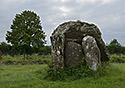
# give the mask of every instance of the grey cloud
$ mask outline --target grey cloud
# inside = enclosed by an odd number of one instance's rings
[[[100,28],[103,35],[103,37],[106,43],[108,43],[113,39],[115,38],[119,40],[119,42],[123,45],[125,45],[125,39],[124,41],[125,33],[124,27],[125,19],[125,1],[123,0],[109,0],[110,1],[112,1],[108,3],[104,2],[104,0],[95,0],[95,2],[93,2],[90,0],[87,1],[83,0],[22,0],[0,0],[0,4],[1,3],[3,4],[0,6],[0,28],[0,42],[5,40],[4,36],[5,38],[6,31],[10,30],[9,28],[15,15],[15,14],[19,13],[23,10],[27,10],[27,9],[35,11],[41,18],[43,28],[45,31],[47,35],[47,44],[50,44],[50,42],[49,38],[53,30],[61,23],[65,21],[72,20],[80,20],[85,21],[97,23]],[[9,1],[14,1],[12,2],[7,2]],[[1,26],[5,26],[3,27],[1,27]],[[82,2],[77,2],[80,1]],[[6,1],[6,3],[4,2]]]

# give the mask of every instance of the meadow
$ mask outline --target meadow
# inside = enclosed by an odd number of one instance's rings
[[[49,55],[38,55],[32,54],[34,55],[27,55],[25,59],[24,59],[23,55],[18,55],[13,57],[9,55],[3,55],[1,59],[0,60],[0,65],[26,65],[39,64],[47,64],[51,62],[51,56]]]
[[[110,70],[108,72],[105,76],[97,77],[87,77],[76,80],[60,81],[59,80],[53,81],[44,78],[47,73],[48,66],[47,64],[43,64],[21,65],[11,65],[13,64],[7,65],[1,65],[0,68],[0,88],[125,88],[125,63],[110,63]],[[5,61],[5,58],[2,58],[2,61]],[[37,59],[40,59],[40,57],[38,58],[37,56]],[[49,58],[47,59],[51,61]],[[21,59],[18,61],[22,61]]]

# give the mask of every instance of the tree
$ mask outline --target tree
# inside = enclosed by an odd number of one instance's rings
[[[108,46],[109,53],[112,54],[121,54],[122,52],[122,47],[118,41],[116,40],[118,39],[113,39]]]
[[[51,46],[43,46],[45,47],[41,47],[38,52],[38,54],[43,55],[47,55],[51,54]]]
[[[1,42],[0,45],[0,50],[2,54],[9,54],[11,49],[11,46],[8,44],[4,42]]]
[[[16,14],[16,15],[10,28],[12,29],[11,31],[7,31],[6,38],[6,40],[12,44],[12,46],[13,46],[17,47],[20,51],[22,53],[23,51],[24,57],[25,59],[25,53],[26,55],[31,47],[36,47],[38,48],[44,46],[45,42],[46,44],[45,37],[46,37],[45,33],[42,29],[41,22],[40,23],[40,18],[35,12],[31,11],[28,10],[27,12],[26,10],[24,11],[20,14]]]
[[[4,42],[1,42],[0,45],[0,52],[5,55],[8,54],[12,56],[16,55],[20,52],[18,52],[16,47],[13,46],[13,48],[11,45]]]

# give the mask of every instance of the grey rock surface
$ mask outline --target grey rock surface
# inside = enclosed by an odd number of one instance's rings
[[[64,59],[65,61],[65,65],[68,66],[75,67],[78,63],[82,62],[82,49],[81,45],[75,42],[69,41],[67,39],[65,47],[65,59]]]
[[[101,37],[101,33],[98,27],[94,24],[90,24],[85,22],[77,21],[68,21],[70,22],[66,22],[58,26],[53,32],[50,38],[51,38],[51,42],[52,58],[53,68],[57,69],[59,68],[63,68],[65,66],[70,66],[75,67],[78,63],[82,62],[82,55],[83,57],[84,50],[82,46],[83,39],[87,36],[90,36],[94,38],[94,41],[96,41],[96,45],[100,51],[100,59],[98,56],[98,60],[99,58],[101,62],[104,61],[108,61],[109,59],[109,57],[106,46]],[[97,63],[97,67],[100,63],[100,61],[98,65]]]
[[[100,54],[101,56],[100,51],[98,47],[95,39],[91,36],[87,36],[83,38],[82,45],[83,50],[86,58],[86,62],[87,62],[89,68],[93,70],[97,70],[98,68],[101,64],[100,56]]]

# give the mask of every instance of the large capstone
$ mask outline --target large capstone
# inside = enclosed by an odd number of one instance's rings
[[[59,68],[63,68],[65,66],[69,66],[73,67],[77,66],[77,64],[82,62],[83,54],[86,56],[86,61],[88,65],[91,69],[96,70],[98,69],[98,66],[101,66],[101,62],[110,60],[109,59],[109,57],[106,46],[101,37],[101,33],[98,27],[94,24],[90,24],[85,22],[77,21],[70,21],[62,24],[57,27],[52,34],[51,39],[51,43],[52,43],[51,47],[52,51],[52,60],[53,68],[57,69]],[[88,41],[89,40],[91,41]]]

